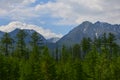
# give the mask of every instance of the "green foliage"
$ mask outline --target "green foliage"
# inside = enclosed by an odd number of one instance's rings
[[[91,39],[89,38],[83,38],[82,42],[81,40],[82,51],[84,55],[83,56],[82,54],[83,58],[90,49],[90,45],[91,47],[90,42],[91,44]]]
[[[17,36],[17,45],[16,49],[18,53],[19,54],[17,54],[19,58],[27,57],[26,56],[25,52],[26,54],[26,50],[25,37],[28,35],[23,31],[25,30],[21,30],[17,33],[16,38]]]
[[[77,44],[73,46],[73,53],[74,51],[73,57],[76,58],[81,58],[81,49],[79,44]]]
[[[6,57],[0,54],[0,80],[17,80],[19,77],[19,64],[18,60],[12,57]]]
[[[52,57],[50,56],[49,51],[47,47],[45,47],[43,51],[43,53],[41,61],[41,71],[43,76],[43,80],[56,80],[56,74],[55,63]]]
[[[7,57],[10,53],[11,54],[10,52],[12,51],[12,48],[13,40],[8,33],[5,33],[1,39],[1,49],[2,53],[4,53]]]
[[[42,49],[41,46],[42,40],[41,39],[36,32],[31,35],[31,40],[29,44],[30,49],[26,48],[26,45],[25,40],[26,34],[25,32],[21,30],[16,36],[17,36],[17,41],[16,45],[13,46],[13,52],[10,47],[13,39],[6,33],[3,37],[1,41],[1,43],[5,49],[0,51],[0,80],[120,80],[120,46],[115,43],[115,39],[114,35],[110,33],[107,37],[105,33],[102,37],[96,38],[92,41],[88,38],[84,38],[80,44],[77,44],[73,46],[71,46],[71,48],[64,46],[60,49],[61,48],[56,48],[55,57],[52,56],[53,53],[50,52],[48,48],[44,46]],[[12,56],[10,53],[11,52],[15,53]],[[5,46],[6,44],[7,46],[7,47]]]

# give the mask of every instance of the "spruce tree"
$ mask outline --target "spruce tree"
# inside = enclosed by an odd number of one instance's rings
[[[49,51],[47,47],[45,47],[43,51],[43,53],[41,61],[41,67],[42,75],[44,80],[56,80],[57,79],[56,74],[55,61],[54,60],[50,55]]]
[[[25,31],[23,30],[19,30],[19,31],[16,36],[17,40],[16,42],[17,42],[16,50],[15,55],[16,55],[20,58],[26,58],[27,54],[26,51],[27,53],[26,49],[26,46],[25,39],[27,35]]]
[[[87,52],[89,52],[91,44],[91,39],[89,38],[83,38],[82,42],[81,40],[82,52],[82,58],[84,58],[84,56],[85,56]]]
[[[43,46],[38,43],[42,43],[41,40],[41,38],[37,32],[33,32],[31,36],[31,41],[30,42],[32,50],[30,55],[30,59],[31,57],[33,61],[34,59],[35,61],[39,59],[40,55],[41,51],[40,53],[40,46]]]
[[[79,44],[77,44],[73,46],[73,53],[74,51],[73,55],[74,59],[77,58],[81,59],[79,58],[81,58],[81,49]]]
[[[1,39],[1,49],[2,53],[3,53],[7,56],[11,54],[9,53],[13,50],[12,49],[13,40],[8,33],[5,33]]]
[[[92,78],[92,80],[96,80],[97,79],[96,74],[97,76],[96,72],[96,68],[98,63],[98,57],[99,53],[98,53],[96,48],[93,44],[92,49],[85,57],[85,64],[86,68],[85,66],[87,73],[86,71],[87,75],[89,75],[88,79],[89,78]]]

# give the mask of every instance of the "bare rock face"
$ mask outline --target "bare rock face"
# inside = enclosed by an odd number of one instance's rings
[[[61,38],[57,43],[58,46],[67,45],[65,46],[70,46],[75,44],[80,43],[83,38],[84,37],[88,37],[92,39],[96,38],[94,37],[99,37],[105,33],[108,34],[109,33],[113,33],[117,38],[118,40],[120,37],[120,25],[114,24],[116,25],[114,25],[107,23],[103,22],[99,22],[99,21],[95,23],[92,23],[88,21],[86,21],[76,27],[72,30],[66,35]]]

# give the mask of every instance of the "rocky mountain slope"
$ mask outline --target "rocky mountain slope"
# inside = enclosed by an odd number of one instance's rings
[[[8,31],[12,38],[15,38],[16,35],[20,29],[22,29],[28,34],[25,40],[27,44],[29,41],[30,43],[30,36],[31,36],[33,32],[37,32],[42,39],[45,45],[46,45],[51,48],[55,48],[57,44],[57,46],[58,46],[67,45],[65,46],[70,46],[74,44],[80,43],[80,42],[83,38],[84,37],[90,37],[92,39],[96,38],[94,37],[99,37],[105,33],[108,34],[108,33],[112,33],[116,36],[118,43],[120,40],[120,25],[116,24],[113,25],[108,23],[103,22],[99,22],[99,21],[95,23],[92,23],[88,21],[86,21],[82,23],[73,29],[67,34],[60,39],[61,38],[55,37],[47,39],[45,37],[42,32],[40,33],[39,31],[42,31],[38,29],[40,28],[36,28],[35,26],[30,26],[29,24],[29,26],[25,24],[22,25],[21,23],[16,23],[15,25],[9,24],[9,27],[3,27],[5,28],[0,27],[0,38],[2,37],[6,30],[7,33]]]
[[[107,23],[103,22],[99,22],[99,21],[95,23],[92,23],[88,21],[86,21],[76,27],[72,30],[66,35],[63,37],[57,42],[58,46],[64,45],[68,45],[69,46],[75,44],[80,43],[80,41],[81,41],[83,37],[90,37],[92,39],[96,38],[94,37],[99,37],[105,33],[108,34],[109,33],[113,33],[117,38],[118,40],[120,37],[120,25],[114,24],[116,25],[114,25]]]

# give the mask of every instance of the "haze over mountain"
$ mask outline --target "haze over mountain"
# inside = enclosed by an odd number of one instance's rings
[[[109,34],[107,33],[112,33],[118,38],[116,39],[120,39],[120,25],[116,24],[114,25],[107,23],[103,22],[99,22],[99,21],[95,23],[92,23],[88,21],[86,21],[76,27],[72,30],[66,35],[63,37],[57,42],[58,46],[66,45],[70,45],[68,46],[75,44],[80,43],[80,42],[84,37],[88,37],[92,39],[96,38],[94,37],[99,37],[104,33]]]
[[[55,43],[61,38],[56,37],[54,37],[46,40],[49,42]]]
[[[45,29],[41,27],[34,25],[24,23],[16,21],[14,22],[12,22],[7,25],[3,26],[0,27],[0,31],[7,32],[11,32],[18,28],[19,29],[24,29],[33,30],[39,33],[40,34],[41,34],[47,39],[55,37],[57,37],[61,38],[62,36],[62,34],[57,34],[52,32],[48,29]]]

